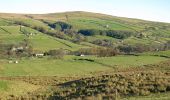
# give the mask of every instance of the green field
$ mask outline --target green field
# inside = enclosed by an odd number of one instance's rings
[[[152,52],[146,52],[138,55],[146,55],[159,56],[170,57],[170,50],[166,51],[162,51]]]
[[[81,75],[88,74],[91,72],[111,70],[116,67],[125,68],[140,66],[150,64],[158,63],[162,61],[169,60],[167,59],[162,57],[146,56],[127,56],[107,57],[100,58],[96,57],[83,57],[66,56],[65,58],[61,60],[49,58],[48,57],[42,58],[24,58],[20,60],[18,60],[19,62],[18,64],[12,63],[8,63],[8,60],[1,60],[1,70],[0,75],[3,76],[62,76],[77,75]],[[77,59],[81,59],[79,58],[86,59],[91,59],[95,61],[93,62],[92,62],[84,60],[74,60]],[[127,60],[128,58],[128,62]]]
[[[6,91],[8,88],[8,83],[5,81],[0,81],[0,91]]]
[[[110,88],[101,88],[103,87],[111,85],[121,90],[125,87],[129,88],[129,91],[122,91],[126,94],[124,100],[169,100],[169,93],[151,94],[150,96],[137,96],[133,97],[129,96],[135,91],[139,93],[147,88],[149,90],[154,88],[156,93],[159,91],[165,90],[169,91],[167,87],[169,86],[169,65],[170,52],[169,48],[170,34],[170,24],[168,23],[154,22],[142,20],[119,17],[95,13],[85,12],[77,11],[79,12],[52,13],[48,14],[10,14],[0,13],[0,44],[4,47],[0,48],[0,71],[0,100],[11,98],[28,95],[32,93],[37,95],[33,98],[36,99],[44,95],[40,93],[45,91],[46,95],[55,91],[66,90],[68,88],[63,88],[60,84],[67,84],[82,81],[88,86],[89,90],[81,91],[84,96],[92,94],[89,93],[94,93],[101,94],[96,90],[92,90],[95,88],[100,90],[105,96]],[[116,56],[113,56],[109,53],[111,57],[98,57],[99,54],[95,55],[98,50],[94,49],[87,50],[87,54],[95,53],[92,55],[78,56],[77,52],[81,52],[80,48],[83,52],[84,48],[96,48],[100,50],[100,53],[108,52],[101,49],[112,50],[111,54],[116,52]],[[47,51],[61,49],[66,53],[62,59],[58,59],[53,56],[60,56],[60,54],[51,54]],[[71,84],[66,94],[73,97],[67,93],[71,92],[76,93],[76,88],[78,91],[80,87],[75,88],[77,84]],[[80,30],[85,30],[88,35],[88,30],[92,31],[90,35],[94,30],[94,34],[87,36],[80,32]],[[46,55],[42,57],[36,57],[32,55],[39,53],[45,53]],[[14,49],[21,46],[25,47],[23,51]],[[159,81],[154,75],[161,76]],[[161,86],[152,85],[152,81]],[[122,50],[127,50],[132,49],[128,53]],[[139,67],[142,71],[137,71]],[[60,96],[64,95],[62,91]],[[123,72],[127,70],[127,74]],[[105,75],[111,73],[110,76]],[[119,86],[115,86],[118,82]],[[30,48],[27,51],[26,47]],[[139,50],[144,49],[143,52]],[[116,75],[120,73],[123,75]],[[100,78],[97,81],[96,78]],[[127,95],[126,92],[130,93]],[[81,83],[80,86],[84,84]],[[141,90],[137,88],[142,88]],[[123,36],[123,38],[119,37]],[[18,63],[14,62],[18,61]],[[165,51],[158,51],[163,50]],[[135,55],[128,55],[133,54]]]
[[[61,48],[69,50],[77,50],[84,47],[89,47],[87,46],[79,45],[66,40],[61,39],[52,37],[37,31],[28,27],[25,27],[21,29],[26,31],[26,32],[34,34],[34,35],[29,37],[25,36],[21,31],[20,33],[20,27],[18,26],[2,26],[4,27],[0,27],[2,28],[8,31],[9,32],[3,31],[5,30],[0,29],[0,40],[2,43],[9,44],[16,44],[21,42],[25,39],[27,39],[31,42],[31,46],[32,45],[34,50],[43,52],[46,51],[53,49],[57,49]]]
[[[140,66],[138,67],[149,64],[154,64],[168,59],[160,57],[146,56],[117,56],[117,57],[101,58],[94,59],[97,61],[95,62],[100,62],[107,65],[121,67],[127,67]]]
[[[37,59],[39,58],[35,58],[31,59],[32,58],[28,59],[19,60],[19,64],[9,64],[7,60],[5,60],[1,61],[2,71],[1,69],[0,75],[3,76],[63,76],[74,75],[78,75],[89,74],[90,72],[106,70],[110,69],[99,64],[87,62],[88,61],[75,61],[71,59],[63,60],[59,60],[47,58]]]
[[[19,26],[1,26],[2,29],[0,29],[0,40],[2,43],[9,44],[15,44],[21,42],[23,39],[24,41],[25,36],[22,34],[21,34]],[[5,29],[7,31],[4,31]],[[2,30],[3,28],[4,30]]]
[[[41,33],[38,34],[29,38],[29,41],[30,39],[32,45],[34,49],[35,50],[42,51],[46,51],[54,49],[58,49],[61,48],[69,50],[78,50],[80,48],[84,47],[84,46],[76,44],[73,43],[68,41],[57,38],[52,37]]]

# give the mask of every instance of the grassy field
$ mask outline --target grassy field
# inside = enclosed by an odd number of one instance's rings
[[[30,42],[33,47],[34,50],[43,51],[41,52],[47,51],[52,49],[56,49],[61,48],[69,50],[77,50],[84,47],[89,47],[87,46],[79,45],[66,40],[61,39],[52,37],[37,31],[28,27],[25,27],[21,29],[24,30],[29,33],[33,33],[35,35],[28,37],[22,33],[20,31],[20,27],[18,26],[2,26],[0,27],[4,29],[3,31],[1,28],[0,31],[0,40],[2,43],[9,44],[16,44],[21,42],[25,39],[29,39]],[[5,30],[9,31],[8,32],[4,31]]]
[[[159,63],[159,62],[167,60],[167,59],[162,57],[146,56],[127,56],[107,57],[100,58],[96,57],[83,57],[70,56],[66,56],[63,60],[59,60],[46,57],[44,58],[27,58],[29,59],[24,58],[20,60],[18,60],[19,62],[18,64],[10,63],[8,63],[8,60],[1,60],[1,70],[0,75],[3,76],[62,76],[77,75],[81,75],[88,74],[91,72],[110,70],[115,67],[119,67],[124,68],[140,66],[150,64]],[[79,58],[86,59],[90,59],[94,60],[94,62],[83,60],[74,60],[77,59],[81,59]],[[127,60],[128,58],[128,62]]]
[[[166,50],[168,51],[164,51],[152,52],[146,52],[138,55],[148,55],[157,56],[161,56],[170,57],[170,50]]]
[[[4,26],[12,24],[12,21],[9,21],[2,18],[0,18],[0,26]]]
[[[72,18],[71,16],[71,21],[68,23],[70,23],[77,29],[89,29],[89,27],[93,29],[96,29],[107,30],[108,28],[106,28],[107,24],[109,26],[109,29],[119,30],[132,30],[126,26],[125,26],[122,24],[115,22],[111,21],[113,22],[109,21],[95,18],[84,18],[80,17]]]
[[[8,83],[5,81],[0,81],[0,91],[6,91],[8,88]]]
[[[67,13],[61,13],[42,15],[25,15],[11,14],[10,13],[8,18],[7,16],[8,14],[0,14],[2,18],[0,20],[0,24],[3,29],[7,30],[11,33],[15,33],[15,35],[11,35],[7,34],[7,33],[0,29],[0,36],[1,34],[0,40],[1,42],[10,43],[15,43],[23,40],[24,36],[18,33],[22,33],[19,30],[19,26],[14,26],[13,21],[20,21],[29,24],[29,25],[45,27],[43,28],[47,29],[51,29],[48,25],[41,21],[41,19],[55,23],[57,21],[63,21],[68,23],[72,25],[74,29],[78,30],[79,29],[89,29],[112,30],[128,30],[133,31],[137,34],[141,32],[140,31],[150,37],[142,38],[140,39],[133,36],[123,40],[123,43],[119,43],[120,40],[113,38],[105,36],[96,36],[86,37],[88,38],[88,42],[91,42],[97,39],[101,39],[102,40],[104,39],[112,41],[114,45],[123,44],[132,44],[130,45],[143,44],[148,45],[152,44],[156,45],[157,44],[162,44],[169,40],[170,35],[169,32],[170,29],[167,23],[159,23],[151,22],[140,20],[124,18],[106,15],[94,13],[82,12],[69,12]],[[45,51],[49,50],[49,48],[55,49],[56,48],[63,48],[71,50],[76,50],[82,47],[82,46],[76,44],[71,42],[57,39],[54,42],[54,38],[52,39],[48,39],[50,38],[45,35],[40,34],[31,38],[30,38],[36,50],[40,50]],[[28,29],[25,29],[30,32],[34,32],[38,33],[35,30],[26,28]],[[156,28],[154,30],[150,29],[148,30],[146,29],[151,27],[155,27]],[[154,39],[158,36],[160,37],[156,40]],[[167,26],[165,29],[163,29],[164,25]],[[68,15],[68,20],[66,19],[66,15]],[[106,28],[107,24],[110,27]],[[17,34],[19,35],[17,37],[16,34]]]
[[[57,38],[52,37],[41,33],[37,34],[36,35],[29,38],[29,41],[30,39],[32,45],[34,49],[35,50],[42,51],[46,51],[54,49],[58,49],[61,48],[69,50],[79,50],[77,49],[81,48],[85,46],[80,45],[64,40]]]
[[[169,100],[170,98],[170,93],[168,92],[166,93],[162,93],[152,94],[148,96],[140,96],[125,98],[121,98],[121,100]]]
[[[40,88],[42,88],[42,86],[34,85],[21,81],[12,81],[0,80],[0,95],[1,93],[0,98],[2,99],[6,99],[6,97],[10,96],[8,95],[13,95],[18,96],[26,94],[28,92],[32,92]]]
[[[21,34],[20,30],[18,29],[20,29],[19,26],[1,26],[2,29],[0,29],[0,40],[2,43],[9,44],[15,44],[20,42],[26,38],[25,35]],[[5,29],[7,31],[4,31]],[[3,28],[4,30],[2,30]]]
[[[35,20],[31,18],[26,18],[28,17],[24,18],[17,18],[12,20],[23,22],[31,26],[31,25],[36,26],[38,26],[43,27],[47,29],[50,28],[49,26],[42,22],[38,20]]]
[[[141,20],[118,17],[101,14],[85,12],[67,12],[65,13],[42,14],[36,15],[4,14],[0,14],[0,43],[5,44],[20,44],[25,39],[29,40],[29,42],[32,46],[34,51],[40,53],[45,52],[51,50],[62,48],[71,51],[75,51],[81,48],[98,47],[102,47],[92,43],[96,40],[110,40],[114,47],[125,45],[130,45],[135,46],[140,44],[147,46],[154,46],[163,45],[169,41],[170,41],[170,24],[166,23],[153,22]],[[28,92],[33,92],[41,88],[48,88],[48,85],[44,86],[40,81],[39,77],[42,77],[42,81],[45,76],[51,78],[49,77],[57,76],[57,78],[68,77],[74,76],[78,77],[95,75],[101,72],[101,73],[114,72],[119,68],[125,69],[137,67],[137,68],[141,67],[145,65],[154,64],[161,64],[160,62],[169,60],[170,55],[170,51],[160,51],[156,52],[146,52],[137,55],[139,56],[122,55],[111,57],[105,57],[87,56],[81,57],[79,56],[67,55],[62,59],[55,59],[49,56],[47,56],[40,58],[32,57],[28,57],[8,59],[0,59],[0,99],[8,95],[15,95],[17,96],[26,94]],[[46,34],[49,32],[42,33],[34,29],[43,27],[47,31],[52,31],[52,27],[43,21],[54,23],[61,21],[71,25],[74,32],[83,29],[111,30],[131,31],[134,32],[133,35],[124,39],[118,39],[107,36],[98,35],[92,36],[82,36],[88,39],[82,42],[78,43],[71,42],[71,39],[77,39],[73,36],[68,37],[73,33],[69,34],[65,34],[65,32],[60,32],[64,37],[64,39],[60,39]],[[140,97],[136,97],[122,98],[125,100],[151,100],[160,99],[167,100],[170,98],[168,93],[163,94],[157,94],[148,96]],[[36,76],[36,79],[20,80],[15,80],[14,78],[19,76],[28,77]],[[23,31],[20,30],[20,26],[15,24],[16,20],[25,24],[22,28]],[[1,79],[2,77],[13,78],[13,80],[7,80]],[[136,37],[141,33],[147,35],[144,37]],[[9,61],[17,61],[20,63],[9,63]],[[167,66],[162,66],[168,63],[161,63],[162,64],[160,69]],[[54,36],[60,30],[54,30]],[[58,79],[54,79],[56,80],[52,82],[58,82]],[[25,34],[34,34],[29,36]],[[36,81],[32,83],[28,81]],[[37,82],[39,84],[32,84]],[[76,32],[73,34],[76,35]]]
[[[85,58],[94,60],[96,63],[100,63],[105,65],[116,67],[126,67],[124,68],[129,67],[140,66],[150,64],[158,63],[162,61],[169,60],[166,58],[161,57],[147,56],[116,56],[114,57],[85,57]]]
[[[28,59],[19,60],[19,64],[9,64],[7,60],[5,60],[1,61],[2,71],[1,69],[0,75],[3,76],[61,76],[78,75],[88,74],[91,72],[106,70],[111,69],[106,67],[105,67],[99,64],[87,62],[88,61],[74,61],[73,59],[59,60],[47,58],[37,59],[39,58],[35,58],[31,59],[32,58]]]

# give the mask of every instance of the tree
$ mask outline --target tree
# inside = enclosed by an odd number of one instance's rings
[[[71,29],[72,27],[73,26],[65,22],[58,21],[58,22],[50,24],[48,25],[51,27],[57,30],[64,31],[66,29]]]
[[[61,49],[56,49],[58,50],[51,50],[47,53],[50,55],[55,58],[60,59],[62,59],[63,58],[65,54],[65,50]]]

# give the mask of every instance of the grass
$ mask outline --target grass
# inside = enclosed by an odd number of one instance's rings
[[[111,69],[106,67],[105,67],[99,64],[94,63],[85,61],[76,61],[72,59],[59,60],[48,58],[43,58],[39,59],[37,58],[34,58],[30,59],[25,59],[19,60],[19,64],[9,64],[7,60],[2,60],[1,62],[1,66],[3,67],[0,73],[1,76],[61,76],[78,75],[88,74],[91,72],[106,70]]]
[[[49,50],[61,48],[73,51],[76,50],[78,50],[80,48],[84,47],[84,46],[73,43],[66,40],[61,39],[52,37],[41,33],[40,33],[36,35],[29,38],[29,39],[31,42],[33,46],[34,50],[43,51],[47,51]]]
[[[22,81],[14,81],[0,80],[0,95],[1,93],[0,98],[4,100],[4,99],[8,99],[6,97],[10,96],[8,95],[13,95],[18,96],[26,94],[28,92],[32,92],[40,88],[42,88],[42,86],[30,84]]]
[[[70,23],[75,27],[73,28],[80,29],[87,29],[91,28],[92,29],[96,29],[107,30],[108,28],[106,28],[106,25],[110,25],[109,26],[109,29],[118,30],[132,30],[126,26],[125,26],[122,24],[112,21],[104,20],[96,18],[87,18],[77,17],[75,18],[71,18],[71,21],[68,23]]]
[[[17,18],[12,20],[23,22],[26,23],[31,26],[39,26],[43,27],[47,29],[50,27],[48,26],[42,22],[38,20],[36,20],[29,18]]]
[[[2,29],[0,29],[0,40],[2,43],[9,44],[14,44],[18,43],[22,41],[26,38],[24,34],[21,34],[19,26],[2,26],[0,27],[4,29],[3,31]],[[9,32],[4,31],[5,30],[6,30]]]
[[[150,64],[158,63],[165,60],[169,60],[166,58],[161,57],[149,56],[116,56],[114,57],[87,57],[85,58],[92,59],[95,61],[95,62],[104,64],[105,65],[111,66],[116,67],[114,66],[121,67],[126,67],[124,68],[129,67],[140,66]]]
[[[139,96],[133,97],[121,98],[121,100],[169,100],[170,98],[170,93],[168,92],[166,93],[160,93],[152,94],[148,96]]]
[[[34,18],[29,18],[24,15],[16,14],[0,14],[1,18],[0,18],[0,25],[6,25],[7,21],[3,19],[2,18],[4,18],[17,21],[22,21],[30,25],[39,26],[46,28],[51,28],[45,24],[41,21],[39,20],[43,19],[52,22],[60,21],[64,21],[69,23],[73,25],[73,28],[78,29],[92,29],[111,30],[124,30],[139,31],[138,34],[140,31],[144,31],[146,34],[150,35],[154,35],[164,37],[168,37],[170,36],[169,33],[170,28],[168,23],[162,23],[147,21],[135,19],[125,18],[120,17],[112,16],[101,14],[85,12],[67,12],[63,13],[46,14],[40,15],[42,14],[36,15],[29,15],[27,16],[31,16]],[[145,29],[148,27],[154,27],[157,29],[153,30],[149,30]],[[106,28],[106,25],[109,25],[109,28]],[[68,16],[68,20],[66,19],[66,15]]]
[[[143,55],[156,56],[161,56],[170,57],[170,50],[166,50],[168,51],[164,51],[152,52],[146,52],[138,55]]]
[[[135,45],[136,44],[143,44],[148,45],[154,42],[155,41],[147,38],[145,38],[141,39],[133,37],[131,37],[126,39],[125,38],[124,43]]]
[[[32,45],[34,50],[43,52],[48,50],[61,48],[73,51],[77,50],[81,48],[93,47],[97,45],[89,43],[95,40],[100,39],[105,39],[110,40],[116,45],[120,45],[120,40],[116,39],[106,36],[91,36],[87,37],[89,42],[83,42],[79,44],[72,43],[70,41],[52,37],[27,27],[23,28],[29,33],[33,33],[37,34],[29,37],[29,38],[20,32],[20,27],[13,24],[14,21],[21,21],[29,25],[34,26],[40,26],[50,30],[50,27],[38,19],[41,19],[54,22],[58,21],[64,21],[71,24],[75,30],[82,29],[88,29],[113,30],[124,30],[135,31],[136,34],[141,33],[136,31],[144,31],[145,34],[149,36],[149,37],[139,39],[133,36],[124,40],[122,44],[128,44],[132,45],[137,44],[143,44],[147,45],[165,43],[170,39],[170,24],[164,23],[158,23],[145,21],[141,20],[124,18],[119,17],[115,17],[107,15],[93,13],[81,12],[72,12],[68,13],[53,14],[41,15],[29,15],[34,17],[34,19],[29,18],[24,15],[12,14],[0,14],[0,43],[11,44],[16,44],[21,42],[25,39],[29,39]],[[134,67],[138,67],[149,64],[155,64],[168,59],[160,56],[165,56],[170,57],[170,51],[161,51],[159,52],[150,52],[139,54],[141,56],[126,56],[104,57],[87,56],[83,57],[69,56],[64,57],[62,60],[49,58],[50,57],[38,58],[31,58],[13,59],[14,61],[17,60],[20,62],[17,64],[7,62],[10,60],[4,59],[0,59],[0,76],[61,76],[69,76],[80,75],[78,76],[85,75],[91,75],[91,72],[112,70],[114,69],[109,67],[119,67],[123,68]],[[17,95],[21,95],[27,92],[32,92],[41,87],[37,86],[23,82],[19,81],[6,81],[0,80],[0,98],[7,95],[13,94]],[[131,97],[126,99],[139,100],[157,99],[169,99],[169,93],[165,94],[159,94],[143,97]],[[146,27],[155,27],[158,29],[152,30],[146,30],[145,31]],[[80,58],[87,59],[91,59],[95,61],[78,60],[74,60]],[[68,14],[68,22],[65,17]],[[106,28],[106,26],[107,25],[110,27]],[[154,38],[159,37],[157,40]],[[164,27],[165,29],[161,28]]]
[[[8,87],[8,83],[5,81],[1,81],[0,79],[0,91],[7,91]]]
[[[89,47],[87,46],[80,45],[67,41],[68,40],[64,40],[57,38],[52,37],[37,31],[28,27],[21,28],[24,30],[28,32],[29,33],[34,33],[35,35],[29,37],[29,38],[22,33],[20,31],[20,27],[18,26],[0,26],[4,29],[9,31],[7,32],[11,32],[9,33],[5,32],[4,30],[0,29],[0,40],[2,43],[9,44],[16,44],[21,42],[25,39],[29,39],[32,45],[34,50],[40,51],[45,52],[43,51],[48,51],[48,50],[61,48],[71,50],[71,51],[73,50],[77,50],[83,47]]]
[[[103,40],[109,40],[115,42],[116,42],[120,39],[116,39],[108,36],[94,35],[96,36],[87,36],[88,41],[91,42],[95,41],[96,40],[100,40],[98,39]]]
[[[66,56],[63,60],[48,58],[49,57],[41,58],[24,58],[20,60],[18,64],[10,63],[8,63],[8,60],[1,60],[1,70],[0,75],[3,76],[61,76],[78,75],[82,75],[89,74],[92,72],[108,70],[110,69],[111,70],[110,66],[115,67],[115,66],[118,67],[124,68],[140,66],[150,64],[159,63],[159,62],[167,60],[167,59],[162,57],[148,56],[124,56],[108,57],[104,57],[100,58],[92,56],[84,57],[83,58],[93,59],[95,61],[93,62],[92,62],[84,60],[73,60],[76,58],[81,58],[83,57],[70,56]]]
[[[97,62],[101,62],[105,64],[116,66],[126,67],[139,66],[150,64],[152,64],[157,63],[168,59],[160,57],[145,56],[119,56],[117,57],[105,58],[97,59]]]
[[[12,23],[8,21],[1,18],[0,19],[0,26],[4,26],[9,25]]]

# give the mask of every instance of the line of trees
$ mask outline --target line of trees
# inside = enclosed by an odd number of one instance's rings
[[[63,59],[64,55],[66,54],[66,50],[65,50],[61,48],[60,49],[50,50],[44,54],[47,55],[48,55],[56,59]]]
[[[107,48],[99,47],[95,47],[93,48],[82,48],[77,51],[73,52],[73,54],[78,55],[84,54],[85,55],[95,55],[99,57],[104,57],[117,56],[115,55],[119,54],[118,50],[117,50],[113,48]]]
[[[142,44],[130,45],[119,45],[117,48],[119,51],[127,54],[134,53],[139,53],[151,51],[161,51],[170,50],[170,41],[166,42],[168,43],[162,44],[158,44],[146,45]]]
[[[132,31],[128,31],[122,30],[124,31],[120,30],[104,30],[90,29],[81,29],[83,30],[79,30],[78,33],[80,33],[86,36],[100,35],[112,37],[118,39],[124,39],[129,37],[133,35],[135,33]]]
[[[69,24],[64,22],[59,21],[55,23],[50,23],[48,24],[50,27],[60,31],[63,31],[67,29],[71,29],[72,27],[73,26]]]

